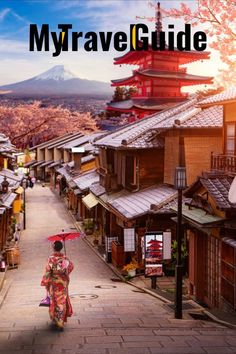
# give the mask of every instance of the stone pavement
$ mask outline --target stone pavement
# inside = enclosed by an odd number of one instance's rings
[[[33,190],[27,190],[27,229],[23,232],[20,244],[21,254],[21,264],[19,269],[7,271],[7,284],[11,284],[0,310],[0,354],[68,354],[85,353],[89,354],[98,353],[104,354],[127,353],[143,354],[166,353],[212,353],[217,354],[236,353],[236,331],[212,322],[199,321],[188,318],[177,320],[173,318],[173,311],[165,304],[159,300],[125,283],[112,281],[116,276],[111,270],[91,249],[82,239],[67,242],[67,253],[74,263],[75,268],[71,276],[70,293],[75,316],[70,318],[64,332],[53,331],[49,329],[48,309],[37,306],[44,295],[44,289],[39,285],[47,256],[50,254],[50,244],[45,240],[48,235],[60,232],[62,228],[69,230],[74,227],[71,219],[60,200],[47,188],[36,186]]]

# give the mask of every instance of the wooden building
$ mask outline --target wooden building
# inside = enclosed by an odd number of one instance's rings
[[[228,194],[233,178],[224,174],[204,173],[185,193],[186,196],[192,198],[191,201],[183,206],[183,213],[186,231],[189,247],[189,287],[190,293],[198,301],[212,308],[217,307],[224,307],[229,305],[236,310],[236,302],[235,291],[236,287],[235,278],[236,263],[232,256],[234,254],[236,238],[234,237],[235,231],[236,204],[231,204],[228,199]]]
[[[211,152],[213,148],[220,152],[223,115],[221,107],[214,107],[203,109],[197,107],[197,100],[191,99],[179,104],[174,107],[152,115],[109,134],[95,141],[95,146],[99,148],[99,186],[91,186],[90,190],[98,200],[104,209],[101,214],[101,218],[106,239],[115,237],[121,250],[123,246],[123,261],[127,260],[125,249],[126,229],[134,229],[135,243],[133,249],[140,254],[141,240],[137,235],[141,234],[138,229],[147,230],[165,230],[171,228],[173,235],[175,228],[171,219],[174,211],[167,207],[176,197],[176,192],[173,187],[173,180],[175,167],[181,165],[186,166],[187,174],[187,182],[189,186],[202,171],[210,167]],[[153,210],[161,211],[153,214]],[[116,264],[123,263],[116,260]]]
[[[201,101],[198,106],[204,109],[213,109],[217,108],[223,110],[223,127],[221,139],[221,145],[217,148],[213,147],[211,157],[210,173],[205,173],[187,190],[186,195],[192,198],[191,206],[186,206],[183,212],[186,220],[186,226],[189,242],[189,253],[190,267],[191,271],[189,277],[190,291],[198,301],[200,301],[211,307],[218,307],[236,310],[236,260],[235,256],[236,248],[236,225],[235,221],[236,213],[236,205],[229,202],[228,195],[231,184],[236,173],[236,139],[235,135],[236,117],[236,87],[232,88],[221,93],[207,98]],[[212,219],[213,223],[199,227],[199,223],[205,219]],[[196,211],[192,211],[197,207],[197,213],[203,214],[197,216],[198,222],[196,222]]]
[[[12,162],[14,159],[13,153],[17,151],[14,145],[12,145],[8,137],[0,133],[0,253],[4,252],[7,242],[13,235],[13,226],[17,223],[20,225],[21,220],[20,215],[22,200],[21,198],[22,194],[22,189],[20,185],[22,178],[21,176],[17,176],[12,169]],[[14,219],[14,225],[13,222],[13,217]]]

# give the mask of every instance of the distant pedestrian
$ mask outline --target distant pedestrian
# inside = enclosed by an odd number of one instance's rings
[[[28,184],[30,188],[33,188],[33,185],[31,177],[29,175],[28,180]]]
[[[33,176],[32,178],[31,176],[31,181],[33,185],[32,189],[33,188],[36,182],[36,178]]]
[[[69,279],[69,275],[72,271],[74,267],[72,262],[61,252],[63,245],[61,241],[55,241],[53,246],[54,252],[49,258],[46,267],[45,273],[42,278],[41,285],[45,287],[50,297],[50,301],[49,314],[53,325],[60,329],[64,329],[64,324],[67,320],[67,317],[71,316],[73,312],[69,297],[68,291]]]

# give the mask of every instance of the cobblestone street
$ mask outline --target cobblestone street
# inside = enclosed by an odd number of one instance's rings
[[[123,354],[188,353],[212,353],[217,354],[236,353],[236,331],[219,325],[213,322],[205,322],[188,318],[181,320],[173,319],[173,311],[159,300],[125,283],[112,281],[116,276],[82,239],[67,242],[67,254],[74,263],[75,268],[71,275],[70,292],[74,315],[69,319],[64,332],[52,331],[49,327],[49,320],[48,309],[37,305],[46,293],[40,285],[41,277],[43,273],[46,260],[51,251],[51,246],[45,237],[63,230],[67,231],[74,228],[72,220],[65,209],[63,203],[46,187],[37,186],[32,190],[27,189],[26,196],[27,200],[26,219],[27,229],[22,234],[20,243],[21,257],[21,265],[17,270],[8,270],[5,285],[11,285],[0,310],[0,354],[54,354],[66,353],[70,354],[83,353]]]

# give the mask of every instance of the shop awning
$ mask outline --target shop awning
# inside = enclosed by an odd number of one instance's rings
[[[61,160],[57,160],[59,161],[56,161],[52,163],[49,165],[48,164],[48,168],[51,168],[56,167],[60,165],[61,165],[62,161]]]
[[[14,193],[10,193],[5,199],[5,200],[1,202],[2,206],[4,206],[8,208],[9,208],[13,205],[12,204],[16,198],[17,196],[18,195]]]
[[[45,167],[46,167],[55,161],[53,160],[48,160],[50,161],[46,161],[40,165],[40,168]]]
[[[32,160],[24,164],[24,167],[27,168],[31,166],[32,165],[38,161],[36,160]]]
[[[206,211],[198,208],[192,207],[186,206],[188,205],[183,204],[182,208],[182,212],[183,218],[190,222],[195,223],[202,226],[203,227],[208,227],[213,226],[222,222],[224,219],[218,216],[214,215],[207,214]],[[170,208],[176,212],[177,212],[177,206],[174,206]]]
[[[39,166],[45,162],[45,160],[41,160],[39,161],[35,162],[37,163],[32,164],[32,167],[38,167]]]
[[[22,194],[24,190],[23,187],[19,186],[14,192],[18,194]]]
[[[3,157],[12,158],[10,159],[15,159],[15,156],[11,155],[13,154],[7,153],[3,153],[1,154]]]
[[[96,197],[91,193],[89,193],[89,194],[82,198],[82,201],[88,209],[90,209],[94,207],[98,204],[98,201]]]

